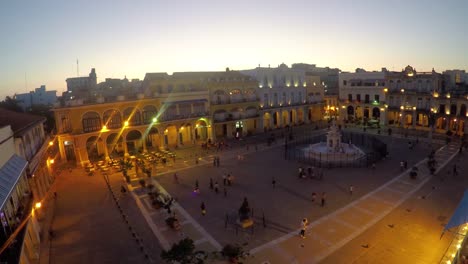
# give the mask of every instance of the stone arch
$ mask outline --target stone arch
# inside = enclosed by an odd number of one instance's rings
[[[254,117],[258,115],[258,111],[257,107],[253,106],[248,106],[245,110],[245,115],[247,118]]]
[[[436,128],[439,129],[446,129],[447,125],[447,121],[445,117],[439,117],[438,119],[437,117],[436,124]]]
[[[147,147],[151,148],[155,148],[155,149],[159,148],[160,144],[160,139],[159,130],[155,127],[154,126],[150,128],[146,134],[145,141]]]
[[[403,120],[403,124],[406,126],[411,126],[413,123],[413,115],[410,113],[405,113],[404,116]]]
[[[269,112],[265,112],[263,115],[263,128],[265,132],[270,129],[272,129],[271,125],[271,121],[273,117],[272,116]]]
[[[231,115],[233,120],[235,120],[243,118],[244,111],[243,110],[241,107],[236,107],[231,109],[230,114]]]
[[[103,118],[104,126],[105,124],[108,129],[116,129],[121,128],[122,124],[122,121],[120,111],[119,111],[115,109],[108,109],[110,110],[106,110],[103,114]]]
[[[457,113],[457,105],[455,104],[451,104],[450,107],[450,115],[456,115]]]
[[[140,131],[138,130],[130,130],[125,137],[126,140],[127,150],[130,155],[134,155],[141,151],[142,149],[142,135]]]
[[[99,160],[98,143],[98,137],[96,136],[90,136],[86,141],[86,149],[88,157],[88,160],[93,161],[93,162]]]
[[[257,97],[255,89],[251,88],[245,90],[245,97],[247,101],[256,101],[257,99]]]
[[[229,98],[227,94],[224,90],[217,90],[213,92],[212,103],[217,104],[224,104],[229,102]]]
[[[281,123],[283,127],[287,125],[289,125],[289,115],[290,115],[289,111],[285,110],[283,110],[281,114]]]
[[[299,108],[297,111],[297,117],[298,123],[303,123],[304,121],[304,110],[303,108]]]
[[[128,122],[128,125],[131,126],[136,126],[141,125],[141,117],[140,112],[137,108],[133,107],[127,107],[123,112],[123,114],[124,122]]]
[[[83,132],[85,133],[97,131],[100,131],[102,127],[101,124],[101,120],[100,116],[97,112],[91,111],[87,112],[82,116],[82,122]]]
[[[200,119],[195,122],[195,126],[194,133],[195,139],[200,140],[206,141],[208,138],[208,125],[206,121],[202,119]]]
[[[380,117],[380,109],[378,107],[374,107],[372,110],[372,117],[375,119],[379,119]]]
[[[222,109],[220,109],[216,110],[213,114],[213,118],[215,121],[219,121],[220,122],[225,121],[228,117],[228,112],[226,110]]]
[[[290,112],[290,116],[289,120],[291,124],[295,124],[299,123],[297,121],[297,110],[293,108],[293,110],[292,108]]]
[[[152,105],[145,105],[142,110],[142,116],[143,124],[149,124],[156,121],[155,119],[157,115],[157,110],[156,106]],[[154,117],[154,121],[153,119]]]
[[[354,107],[350,105],[347,107],[347,112],[348,116],[354,116],[355,112],[354,111]]]
[[[467,109],[465,104],[461,104],[460,109],[460,113],[458,114],[462,117],[466,117],[467,111],[466,111]]]
[[[193,135],[192,133],[193,127],[191,123],[186,123],[182,125],[181,125],[178,132],[178,137],[179,143],[182,145],[190,144],[193,140]]]
[[[123,138],[117,133],[112,133],[107,136],[106,140],[106,144],[108,152],[110,157],[113,158],[123,157],[124,155],[124,151],[122,143],[123,143]]]
[[[363,117],[369,119],[370,115],[370,112],[368,107],[366,107],[364,108]]]
[[[230,96],[230,101],[231,103],[235,103],[242,102],[243,100],[242,91],[239,89],[234,89],[229,92]]]

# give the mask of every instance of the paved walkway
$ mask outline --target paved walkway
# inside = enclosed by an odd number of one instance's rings
[[[303,240],[298,236],[299,230],[297,230],[250,251],[256,258],[249,259],[248,263],[317,263],[319,262],[373,225],[402,203],[426,183],[431,177],[424,159],[417,164],[419,171],[418,178],[412,181],[409,177],[409,169],[395,178],[368,194],[329,215],[325,216],[310,224],[307,233],[307,238]],[[435,157],[440,165],[437,171],[441,169],[457,154],[458,148],[458,144],[452,143],[437,151]]]
[[[204,250],[207,252],[220,251],[222,247],[184,208],[177,203],[174,204],[172,210],[177,216],[182,225],[181,230],[177,231],[168,228],[165,220],[169,215],[166,210],[162,209],[156,210],[151,205],[151,201],[147,193],[134,183],[132,189],[132,195],[136,202],[150,228],[164,249],[170,249],[171,245],[186,237],[190,237],[199,250]],[[198,158],[198,164],[191,160],[177,159],[175,163],[170,163],[165,166],[159,164],[153,172],[153,176],[159,175],[172,174],[176,172],[200,166],[210,165],[213,164],[213,156],[221,156],[221,161],[236,158],[240,155],[244,155],[282,146],[281,144],[277,143],[270,146],[263,144],[253,144],[248,147],[244,145],[242,147],[238,146],[229,150],[217,153],[207,154]],[[153,177],[152,182],[163,194],[169,195],[167,191]],[[319,134],[325,132],[322,130],[316,130],[313,134]]]

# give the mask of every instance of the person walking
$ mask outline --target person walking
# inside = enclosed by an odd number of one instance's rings
[[[312,202],[315,202],[316,198],[316,194],[314,191],[312,194]]]
[[[326,194],[327,193],[323,192],[321,198],[321,207],[324,207],[326,202]]]
[[[272,178],[272,183],[273,189],[275,189],[276,183],[276,182],[275,178]]]
[[[217,181],[215,181],[214,186],[215,193],[218,194],[219,192],[219,185]]]
[[[307,219],[305,218],[303,218],[301,222],[300,236],[304,239],[306,238],[305,234],[306,232],[307,226],[308,228],[308,223],[309,223]]]
[[[232,181],[233,179],[231,174],[229,173],[227,177],[227,182],[228,186],[231,186],[232,185]]]
[[[224,172],[223,174],[223,186],[226,186],[227,184],[227,176]]]
[[[213,179],[210,177],[209,189],[210,188],[212,191],[214,188]]]
[[[219,167],[220,165],[220,159],[218,155],[216,158],[216,167]]]
[[[403,171],[404,169],[404,161],[401,161],[400,164],[400,170]]]
[[[179,181],[177,173],[174,173],[174,183],[178,184],[179,182]]]
[[[351,185],[349,187],[349,191],[350,195],[353,195],[354,187],[355,186]]]
[[[217,158],[215,155],[213,158],[213,167],[216,167],[217,165]]]
[[[227,197],[227,190],[225,186],[223,191],[224,197]]]
[[[458,174],[457,166],[455,163],[453,166],[453,176],[457,176]]]
[[[204,203],[205,202],[202,202],[200,207],[201,209],[202,216],[205,216],[206,214],[206,207]]]

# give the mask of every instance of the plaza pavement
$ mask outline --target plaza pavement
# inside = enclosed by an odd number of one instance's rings
[[[98,171],[92,176],[87,176],[83,168],[73,168],[70,172],[68,168],[57,175],[55,186],[57,194],[51,225],[54,235],[49,241],[50,247],[50,252],[41,252],[41,263],[140,263],[162,263],[159,257],[161,249],[152,232],[148,227],[130,195],[120,195],[120,187],[123,182],[121,173],[110,174],[111,187],[117,195],[121,207],[134,231],[142,242],[138,244],[129,229],[129,225],[125,223],[115,203],[102,175]],[[144,249],[149,255],[149,259],[145,258],[139,244],[143,244]]]
[[[176,163],[174,167],[160,172],[156,178],[172,195],[178,199],[177,215],[183,215],[182,222],[184,227],[180,233],[169,230],[165,227],[163,212],[152,211],[147,200],[145,209],[153,218],[153,223],[164,232],[168,244],[186,236],[193,238],[199,248],[211,251],[227,243],[248,243],[246,247],[254,254],[248,261],[254,263],[262,263],[266,261],[273,263],[314,263],[322,260],[373,225],[407,199],[430,179],[425,164],[419,162],[420,176],[417,180],[409,180],[407,172],[399,174],[399,160],[406,159],[409,163],[409,168],[428,154],[430,150],[427,144],[419,144],[414,151],[407,151],[406,141],[392,137],[381,137],[389,143],[390,159],[377,164],[377,172],[367,169],[335,169],[325,171],[325,181],[300,181],[295,176],[299,164],[281,159],[282,148],[274,148],[266,152],[241,149],[221,154],[221,168],[213,168],[210,155],[203,158],[197,166],[188,164],[181,166]],[[244,196],[248,197],[255,214],[256,223],[253,235],[250,231],[235,230],[233,220]],[[221,193],[217,195],[207,189],[210,176],[219,182],[222,190],[222,172],[231,172],[236,178],[234,186],[228,188],[228,197],[224,198]],[[307,217],[313,221],[319,219],[311,224],[309,238],[302,242],[297,235],[301,217]],[[328,196],[326,208],[320,208],[310,201],[310,192],[326,191]],[[442,163],[450,158],[452,153],[457,151],[456,142],[437,152],[436,158]],[[192,194],[195,179],[199,180],[202,192],[198,197]],[[202,200],[207,206],[208,216],[201,216],[199,207]],[[173,184],[172,175],[177,170],[181,184]],[[351,197],[347,192],[347,188],[351,183],[357,188]],[[271,180],[273,174],[279,185],[272,191]],[[235,160],[239,153],[244,153],[245,161]],[[261,224],[263,214],[266,215],[266,229]],[[229,217],[227,228],[225,228],[226,212]],[[145,194],[135,197],[145,201]]]

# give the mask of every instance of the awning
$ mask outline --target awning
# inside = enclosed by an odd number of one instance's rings
[[[447,224],[444,228],[443,232],[444,232],[454,227],[457,227],[464,224],[468,222],[468,190],[466,190],[462,199],[459,204],[448,223]]]
[[[0,170],[0,209],[3,209],[5,204],[13,191],[16,185],[27,166],[28,162],[24,159],[18,155],[14,154],[3,166]]]

